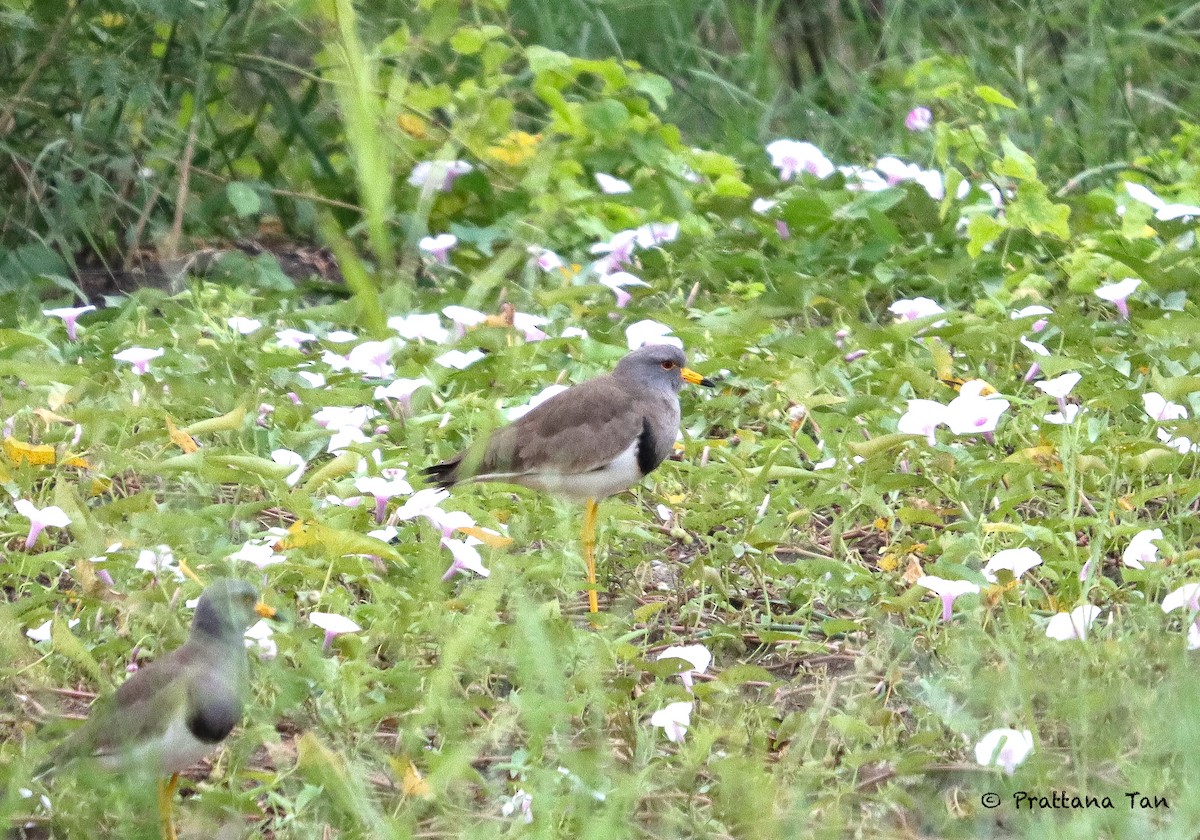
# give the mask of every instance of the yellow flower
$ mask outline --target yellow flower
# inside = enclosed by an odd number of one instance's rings
[[[486,151],[487,156],[499,162],[512,166],[517,166],[525,162],[532,157],[541,138],[540,134],[535,135],[522,131],[511,131],[495,145],[489,147]]]

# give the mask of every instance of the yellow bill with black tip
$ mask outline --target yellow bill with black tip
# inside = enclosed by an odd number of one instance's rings
[[[681,372],[683,380],[690,384],[708,387],[715,387],[715,383],[692,369],[684,367]]]
[[[261,601],[256,604],[255,609],[256,614],[264,618],[275,618],[277,615],[277,610],[273,607]]]

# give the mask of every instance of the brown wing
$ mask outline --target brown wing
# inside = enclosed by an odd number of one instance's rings
[[[643,416],[628,390],[606,375],[580,384],[546,401],[510,425],[497,430],[491,437],[476,469],[470,475],[483,479],[490,475],[515,475],[540,470],[568,473],[583,473],[605,466],[629,447],[643,431]]]

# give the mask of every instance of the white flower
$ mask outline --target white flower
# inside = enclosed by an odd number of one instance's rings
[[[275,336],[279,345],[293,349],[300,350],[306,342],[312,342],[317,340],[317,336],[311,333],[291,328],[286,328],[276,332]]]
[[[432,256],[435,261],[443,264],[447,262],[449,251],[457,245],[458,239],[452,234],[445,233],[435,236],[427,236],[418,241],[418,249]]]
[[[1068,372],[1052,379],[1040,381],[1034,384],[1036,388],[1061,401],[1067,397],[1082,378],[1081,374],[1074,372]]]
[[[149,572],[157,576],[164,573],[171,573],[177,581],[183,581],[185,577],[175,560],[173,553],[169,546],[159,545],[156,550],[146,549],[139,551],[138,559],[135,564],[135,569]]]
[[[396,370],[389,362],[398,345],[402,347],[403,343],[400,339],[387,339],[389,340],[363,342],[352,349],[346,357],[347,366],[352,370],[366,377],[384,379],[394,376]]]
[[[295,486],[305,471],[306,461],[300,454],[291,450],[281,448],[271,451],[270,456],[275,463],[285,466],[292,466],[297,468],[284,479],[289,486]]]
[[[791,180],[797,172],[806,172],[820,179],[824,179],[834,172],[835,168],[831,161],[812,143],[787,139],[779,139],[767,145],[766,150],[771,159],[771,165],[778,169],[780,179],[784,181]]]
[[[376,386],[374,393],[374,399],[392,399],[408,405],[414,392],[421,387],[432,386],[432,382],[423,376],[419,378],[399,378],[386,386]]]
[[[1144,564],[1158,561],[1158,548],[1153,542],[1164,538],[1161,528],[1143,530],[1134,535],[1122,556],[1122,562],[1128,567],[1140,570],[1144,568]]]
[[[462,370],[482,359],[487,355],[478,349],[474,349],[466,352],[456,350],[452,350],[439,356],[434,359],[436,363],[444,367]]]
[[[692,667],[688,670],[680,671],[679,675],[684,685],[690,693],[693,685],[693,675],[704,675],[712,661],[712,655],[703,644],[693,644],[684,646],[670,646],[658,655],[657,660],[661,661],[665,659],[681,659],[689,663]]]
[[[646,319],[635,323],[626,328],[626,336],[629,349],[635,350],[648,344],[666,344],[678,347],[682,349],[683,345],[682,340],[672,335],[672,328],[666,325],[650,319]]]
[[[1169,613],[1177,609],[1185,608],[1190,612],[1200,611],[1200,583],[1188,583],[1174,590],[1165,597],[1162,603],[1162,608],[1165,613]]]
[[[979,586],[968,581],[944,579],[936,576],[923,575],[916,580],[916,584],[933,592],[941,598],[943,603],[942,621],[948,621],[952,613],[953,604],[957,598],[963,595],[978,593],[980,590]]]
[[[919,297],[912,299],[899,299],[889,306],[889,312],[897,316],[898,321],[910,321],[937,314],[943,313],[945,310],[933,300],[926,297]],[[936,326],[944,322],[939,322]]]
[[[1129,314],[1127,299],[1141,285],[1141,280],[1136,278],[1127,278],[1119,282],[1106,285],[1096,289],[1095,294],[1102,299],[1114,303],[1123,319],[1128,320]]]
[[[931,446],[936,443],[936,428],[948,421],[947,407],[935,401],[922,399],[909,399],[908,408],[898,421],[897,430],[902,433],[924,435]]]
[[[309,616],[310,623],[319,628],[325,630],[327,634],[338,635],[346,633],[360,632],[363,628],[354,621],[344,616],[338,614],[322,612],[312,612]]]
[[[532,807],[532,796],[521,789],[502,805],[501,810],[502,816],[511,817],[515,815],[519,816],[522,822],[526,824],[531,824],[533,820]]]
[[[650,715],[650,725],[662,728],[668,740],[674,743],[683,743],[687,729],[690,724],[690,717],[693,707],[693,702],[680,701],[671,703]]]
[[[984,384],[981,380],[972,380],[963,384],[957,397],[946,406],[946,423],[954,435],[962,435],[978,433],[990,433],[994,431],[1000,417],[1010,406],[1009,401],[995,394],[983,396],[978,393]]]
[[[472,171],[474,167],[468,162],[459,160],[449,161],[442,161],[423,161],[416,164],[409,176],[408,183],[416,188],[424,188],[427,184],[437,191],[449,191],[457,178]]]
[[[449,550],[453,557],[453,562],[443,576],[443,580],[447,580],[457,572],[473,572],[482,577],[490,577],[490,571],[483,566],[481,557],[474,545],[462,540],[443,538],[440,543]]]
[[[248,562],[260,569],[283,562],[287,559],[282,555],[274,553],[273,545],[248,542],[228,558],[232,560]]]
[[[989,731],[977,744],[974,750],[977,763],[983,766],[995,766],[1003,769],[1007,775],[1012,775],[1015,770],[1034,750],[1032,733],[1028,730],[1017,730],[1005,728]]]
[[[342,330],[337,330],[326,333],[325,340],[332,343],[350,343],[358,340],[358,336],[353,332]]]
[[[1160,394],[1156,392],[1148,392],[1142,396],[1144,410],[1151,420],[1158,421],[1170,421],[1188,418],[1188,411],[1184,406],[1167,400]]]
[[[567,387],[559,384],[553,384],[548,386],[523,405],[515,406],[506,411],[506,417],[509,421],[513,421],[523,416],[552,397],[567,390]]]
[[[994,554],[983,568],[983,575],[988,581],[994,583],[998,580],[996,572],[1002,569],[1010,571],[1014,579],[1019,580],[1024,573],[1035,566],[1042,564],[1043,560],[1037,552],[1027,547],[1011,549],[1004,549]]]
[[[349,428],[361,428],[366,422],[379,416],[379,412],[370,406],[355,406],[351,407],[333,406],[328,406],[317,411],[312,418],[317,425],[330,430],[339,430]]]
[[[397,521],[405,521],[413,518],[436,506],[449,497],[449,491],[439,488],[425,488],[413,494],[405,500],[404,504],[393,513],[393,518]]]
[[[244,632],[244,646],[248,649],[257,648],[259,659],[264,661],[274,659],[277,655],[278,650],[276,642],[272,638],[274,631],[273,627],[264,620],[260,620]]]
[[[1125,182],[1124,186],[1130,197],[1155,209],[1156,218],[1166,221],[1200,215],[1200,206],[1166,202],[1146,187],[1132,182]]]
[[[1076,404],[1065,404],[1060,411],[1047,414],[1044,416],[1044,420],[1049,423],[1056,425],[1068,425],[1074,422],[1075,418],[1084,410],[1083,407]]]
[[[51,640],[52,620],[46,620],[43,624],[26,630],[26,636],[36,643]],[[68,627],[73,628],[80,624],[80,619],[70,619],[68,622]]]
[[[608,194],[626,194],[632,192],[632,186],[627,182],[605,173],[596,172],[594,176],[598,186],[603,193]]]
[[[139,375],[147,373],[149,369],[149,363],[156,358],[162,357],[165,353],[164,349],[155,349],[140,347],[132,347],[113,355],[114,360],[128,363],[132,366],[134,373]]]
[[[629,272],[620,271],[600,277],[599,282],[613,291],[616,298],[616,307],[623,308],[631,301],[631,295],[622,288],[628,286],[639,286],[646,287],[650,285]]]
[[[227,325],[233,330],[243,335],[248,335],[254,333],[262,327],[262,322],[256,319],[239,316],[234,316],[227,319]]]
[[[1101,608],[1090,604],[1086,604],[1075,608],[1070,613],[1062,612],[1058,613],[1051,618],[1046,627],[1045,634],[1048,638],[1063,641],[1074,639],[1086,639],[1087,632],[1101,613]]]
[[[402,338],[410,340],[427,340],[438,344],[446,342],[451,334],[442,324],[438,313],[414,313],[404,316],[393,316],[387,320],[387,326],[398,333]]]

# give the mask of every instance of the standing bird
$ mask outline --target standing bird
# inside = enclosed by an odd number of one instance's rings
[[[86,722],[55,750],[50,763],[57,768],[75,759],[93,759],[107,770],[146,771],[171,778],[159,782],[159,807],[163,837],[177,840],[172,817],[172,800],[180,774],[214,750],[243,717],[243,698],[248,686],[248,668],[243,636],[257,616],[275,618],[275,609],[258,601],[257,589],[244,581],[218,578],[205,589],[197,604],[189,638],[183,646],[137,671],[110,697],[95,703]]]
[[[452,458],[422,471],[441,488],[449,488],[463,481],[502,481],[587,503],[581,537],[589,584],[589,611],[598,612],[594,549],[598,500],[628,489],[664,461],[672,451],[680,423],[679,393],[685,382],[713,388],[714,383],[686,367],[684,351],[669,345],[647,345],[624,356],[611,373],[586,381],[550,398],[514,422],[498,430]]]

